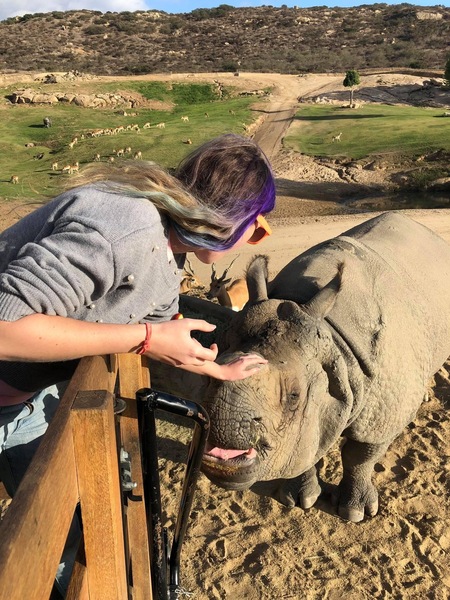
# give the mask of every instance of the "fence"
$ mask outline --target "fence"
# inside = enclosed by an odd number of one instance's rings
[[[83,536],[67,595],[67,600],[152,600],[150,558],[145,505],[136,399],[136,390],[150,386],[149,373],[143,358],[133,355],[82,358],[63,397],[53,420],[0,526],[0,600],[45,600],[51,596],[56,572],[75,510],[80,501],[83,527]],[[123,495],[121,489],[118,448],[124,448],[131,459],[133,480],[137,485],[131,494]],[[117,418],[114,413],[114,391],[117,387],[121,398],[127,399],[125,411]]]

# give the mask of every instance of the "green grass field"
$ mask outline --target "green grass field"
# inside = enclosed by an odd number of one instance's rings
[[[70,82],[47,86],[43,91],[55,90],[90,94],[120,91],[140,92],[146,98],[169,103],[174,108],[165,110],[153,110],[149,108],[130,109],[126,112],[137,112],[136,116],[123,116],[119,108],[93,109],[60,103],[51,106],[22,104],[12,105],[6,101],[0,104],[0,198],[32,201],[57,194],[67,183],[70,176],[61,172],[62,167],[79,163],[80,168],[92,162],[96,154],[100,154],[102,162],[114,157],[117,162],[116,150],[131,147],[130,157],[140,150],[143,159],[155,161],[168,168],[173,167],[194,147],[209,139],[226,132],[244,133],[244,125],[250,125],[259,114],[251,110],[254,99],[233,97],[225,92],[223,99],[218,99],[212,86],[208,84],[170,84],[163,82],[122,81],[118,83],[91,81],[83,82],[82,88]],[[304,105],[298,112],[293,124],[284,140],[285,146],[309,155],[350,158],[357,159],[375,154],[394,152],[414,156],[440,149],[450,150],[450,119],[442,117],[444,110],[401,106],[367,105],[355,110],[333,106]],[[113,128],[138,124],[141,132],[126,130],[116,135],[80,138],[83,134],[96,129]],[[0,89],[3,99],[21,86]],[[42,119],[50,115],[53,125],[50,129],[44,128]],[[332,137],[342,132],[341,142],[333,142]],[[18,177],[20,183],[14,184],[9,181],[14,174]],[[79,142],[71,149],[69,144],[75,136]],[[31,83],[27,87],[43,88],[40,83]],[[154,127],[159,122],[165,122],[165,129]],[[150,129],[142,129],[146,122],[152,123]],[[58,169],[53,171],[51,167],[54,162],[58,162]],[[189,123],[181,120],[183,115],[189,116]],[[35,147],[27,148],[26,143],[34,143]],[[192,145],[186,143],[190,138]]]
[[[59,103],[53,106],[21,104],[16,106],[4,101],[0,106],[0,197],[7,200],[19,198],[32,201],[57,194],[66,184],[70,175],[61,173],[61,168],[78,162],[81,168],[92,161],[97,153],[107,162],[112,155],[117,160],[124,160],[115,156],[115,150],[130,147],[131,153],[124,156],[132,158],[135,152],[141,151],[143,160],[152,160],[168,168],[173,167],[194,147],[209,139],[226,132],[244,133],[244,124],[250,124],[258,116],[249,109],[254,100],[247,98],[226,98],[219,100],[213,93],[212,86],[199,84],[179,85],[169,85],[162,83],[120,82],[120,90],[139,92],[148,98],[172,103],[174,107],[170,110],[153,110],[146,108],[128,109],[127,112],[136,112],[137,116],[125,116],[120,113],[120,108],[94,109]],[[82,134],[97,129],[114,128],[136,124],[140,126],[140,132],[126,130],[116,135],[80,138]],[[118,89],[118,84],[87,82],[78,93],[91,93],[112,92]],[[71,85],[56,85],[50,86],[61,91],[70,91]],[[42,121],[45,116],[52,118],[52,127],[45,128]],[[2,88],[0,93],[3,98],[12,92],[14,88]],[[10,183],[11,175],[19,176],[19,184]],[[69,144],[75,136],[79,142],[70,149]],[[154,127],[159,122],[165,122],[165,129]],[[181,120],[183,115],[189,116],[189,123]],[[51,165],[58,162],[58,169],[53,171]],[[149,121],[151,128],[143,129],[143,125]],[[26,144],[31,142],[36,146],[27,149]],[[45,155],[41,159],[35,158],[41,154]],[[185,143],[190,138],[192,145]]]
[[[381,105],[365,105],[357,109],[343,108],[335,106],[315,106],[308,105],[298,111],[293,124],[284,140],[285,147],[310,155],[359,159],[374,154],[395,152],[407,155],[419,155],[439,149],[450,150],[450,119],[443,117],[444,110],[418,107]],[[342,132],[341,142],[333,142],[332,138]]]

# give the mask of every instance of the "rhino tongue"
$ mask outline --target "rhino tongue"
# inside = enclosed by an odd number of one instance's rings
[[[253,447],[247,450],[227,449],[217,447],[213,447],[206,452],[206,454],[224,460],[228,460],[240,456],[245,455],[249,458],[253,458],[256,454],[256,451]]]

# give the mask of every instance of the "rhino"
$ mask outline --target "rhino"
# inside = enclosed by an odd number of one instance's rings
[[[337,512],[345,520],[357,522],[378,512],[378,495],[372,479],[375,464],[381,460],[392,442],[413,419],[426,394],[431,378],[450,355],[450,246],[430,230],[399,212],[389,212],[371,219],[334,238],[314,246],[291,261],[268,284],[268,258],[262,255],[254,257],[246,271],[250,300],[240,313],[235,313],[221,340],[219,361],[225,363],[246,352],[257,353],[269,361],[257,373],[242,381],[226,382],[211,380],[205,388],[203,403],[211,418],[211,430],[201,469],[213,483],[230,490],[248,489],[256,483],[286,506],[312,508],[322,491],[317,472],[317,464],[340,438],[344,439],[341,454],[343,473],[336,495]]]

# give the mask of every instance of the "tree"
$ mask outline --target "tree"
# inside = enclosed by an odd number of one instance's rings
[[[444,78],[447,86],[450,87],[450,56],[449,56],[446,63],[444,75]]]
[[[348,70],[346,74],[345,78],[343,82],[344,87],[350,87],[350,107],[353,107],[353,95],[354,92],[353,87],[359,85],[360,81],[360,76],[357,70]]]

